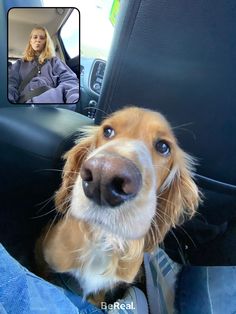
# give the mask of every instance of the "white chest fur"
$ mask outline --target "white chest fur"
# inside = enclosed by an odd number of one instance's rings
[[[113,256],[114,254],[114,248],[112,243],[108,243],[108,239],[100,238],[94,244],[91,240],[89,247],[86,248],[86,252],[83,248],[78,253],[78,259],[82,260],[82,265],[81,269],[74,269],[69,272],[79,281],[80,286],[83,290],[84,298],[91,293],[95,293],[99,291],[99,290],[108,289],[114,286],[120,279],[116,276],[116,265],[113,264],[114,260]]]

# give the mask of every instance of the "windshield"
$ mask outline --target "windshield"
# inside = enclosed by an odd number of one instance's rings
[[[111,11],[114,6],[114,0],[67,0],[69,1],[61,0],[43,0],[43,4],[44,6],[71,7],[75,7],[79,9],[80,13],[80,25],[81,51],[80,55],[84,57],[99,58],[106,60],[108,56],[114,31],[114,27],[112,23],[111,17]]]

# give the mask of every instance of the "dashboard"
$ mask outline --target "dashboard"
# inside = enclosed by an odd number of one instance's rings
[[[77,111],[82,114],[87,116],[90,118],[94,119],[99,98],[102,86],[104,75],[106,65],[106,61],[101,59],[87,58],[81,57],[80,64],[80,102],[79,100]]]

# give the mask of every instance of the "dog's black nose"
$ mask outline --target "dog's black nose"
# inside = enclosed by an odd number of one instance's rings
[[[103,155],[93,156],[84,162],[81,168],[80,174],[83,181],[83,188],[85,195],[99,205],[104,205],[114,207],[119,205],[135,197],[141,188],[142,180],[141,174],[137,166],[129,159],[113,154]]]

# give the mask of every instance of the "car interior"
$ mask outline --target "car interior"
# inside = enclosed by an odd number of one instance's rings
[[[164,242],[164,246],[169,255],[175,260],[197,265],[236,265],[235,247],[235,196],[236,168],[235,161],[236,144],[232,137],[235,131],[235,109],[234,105],[235,91],[233,87],[236,77],[233,70],[235,64],[233,34],[235,22],[235,13],[233,2],[219,3],[208,1],[196,3],[192,2],[187,7],[185,1],[170,4],[151,0],[149,1],[130,1],[124,4],[120,17],[105,74],[102,91],[98,105],[105,113],[116,110],[128,104],[135,104],[162,112],[171,123],[182,147],[189,153],[197,158],[196,180],[204,195],[202,206],[198,209],[198,214],[190,221],[169,233]],[[99,124],[103,115],[99,109],[95,120]]]
[[[7,57],[7,48],[1,49],[0,96],[0,193],[1,197],[0,214],[0,240],[11,254],[24,265],[32,267],[34,244],[42,228],[55,214],[53,196],[61,182],[61,171],[64,162],[62,156],[72,147],[81,127],[88,125],[99,124],[106,115],[131,104],[159,111],[170,121],[181,147],[196,158],[197,163],[195,179],[203,194],[203,201],[195,217],[181,226],[171,230],[161,245],[171,258],[180,263],[191,265],[236,265],[236,143],[233,137],[236,127],[235,90],[236,76],[235,72],[236,60],[235,30],[236,12],[234,1],[215,2],[211,0],[167,2],[152,0],[121,1],[119,14],[115,27],[111,49],[107,61],[100,58],[69,57],[60,39],[59,33],[61,27],[71,13],[72,9],[54,10],[54,14],[36,15],[29,10],[27,15],[6,13],[13,3],[0,1],[0,31],[2,44],[7,42],[7,17],[11,21],[9,29],[11,35],[8,40],[9,53]],[[58,54],[77,74],[80,79],[80,99],[74,110],[62,105],[12,105],[7,98],[7,69],[8,63],[19,57],[23,47],[15,46],[17,29],[22,27],[24,35],[33,25],[25,21],[34,20],[42,23],[42,17],[52,36]],[[24,6],[32,6],[30,1],[25,1]]]

